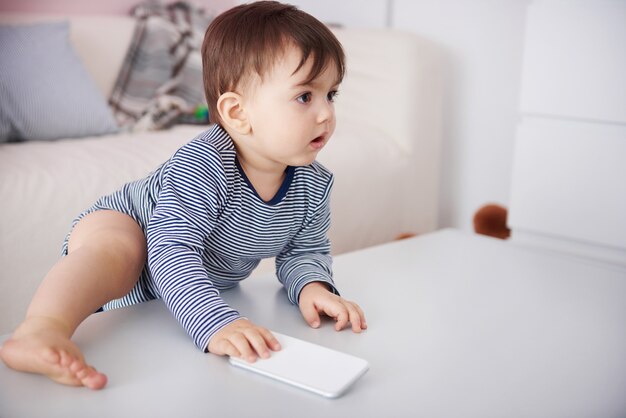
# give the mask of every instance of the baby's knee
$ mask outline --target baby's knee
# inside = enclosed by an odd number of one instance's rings
[[[102,258],[107,260],[109,272],[108,281],[113,291],[113,298],[119,298],[127,294],[135,285],[140,276],[146,262],[145,241],[143,244],[139,241],[135,239],[130,239],[122,234],[102,242],[103,246],[100,246],[97,250]]]
[[[147,257],[147,244],[144,234],[131,233],[130,231],[122,231],[122,232],[114,234],[107,240],[105,248],[118,264],[123,271],[134,272],[138,276],[146,263]]]
[[[114,265],[123,271],[140,273],[146,261],[147,255],[147,244],[145,234],[137,222],[128,215],[113,211],[99,211],[88,215],[79,222],[71,233],[68,245],[68,253],[74,252],[80,248],[89,248],[106,258]]]

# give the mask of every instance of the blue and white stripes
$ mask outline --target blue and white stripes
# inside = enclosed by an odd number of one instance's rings
[[[124,298],[110,302],[104,309],[109,309],[161,297],[200,349],[205,350],[212,335],[221,328],[240,317],[239,313],[226,304],[219,295],[219,290],[232,287],[249,275],[262,258],[276,257],[277,277],[286,288],[290,301],[296,303],[303,286],[312,281],[325,281],[333,290],[330,250],[327,232],[330,225],[329,196],[333,181],[332,174],[316,162],[309,166],[288,168],[283,185],[277,195],[269,202],[263,202],[251,186],[237,162],[235,148],[228,134],[220,126],[215,126],[183,147],[168,161],[146,178],[129,184],[113,194],[102,198],[80,216],[101,209],[113,209],[128,214],[136,220],[146,233],[148,245],[148,264],[135,288]]]

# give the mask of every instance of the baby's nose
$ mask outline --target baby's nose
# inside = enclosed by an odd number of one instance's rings
[[[318,112],[317,119],[318,123],[321,123],[329,121],[334,115],[334,107],[332,103],[327,101],[324,101],[320,106]]]

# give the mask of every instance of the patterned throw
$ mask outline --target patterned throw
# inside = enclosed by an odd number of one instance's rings
[[[117,122],[123,130],[138,131],[163,129],[177,123],[208,123],[202,78],[202,63],[200,51],[205,31],[213,17],[205,15],[203,10],[183,1],[165,5],[157,1],[147,1],[134,7],[130,14],[137,19],[135,32],[130,46],[109,101]]]

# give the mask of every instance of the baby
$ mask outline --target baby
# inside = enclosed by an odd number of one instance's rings
[[[333,283],[328,232],[330,221],[329,198],[333,181],[332,173],[314,160],[335,131],[334,99],[345,72],[343,48],[328,28],[314,18],[290,5],[265,1],[234,7],[216,18],[207,29],[202,49],[204,86],[211,120],[216,124],[183,147],[148,177],[128,184],[109,196],[104,196],[77,218],[63,246],[64,257],[46,275],[28,308],[27,316],[0,350],[2,361],[15,370],[43,374],[60,383],[99,389],[105,386],[108,378],[85,361],[80,350],[70,339],[80,323],[92,313],[161,297],[201,351],[243,358],[251,363],[281,348],[272,333],[244,318],[221,299],[219,290],[233,287],[248,276],[263,258],[276,257],[276,273],[292,303],[297,304],[306,322],[316,329],[320,324],[320,313],[335,318],[338,331],[349,325],[357,334],[368,327],[360,306],[341,297]]]

